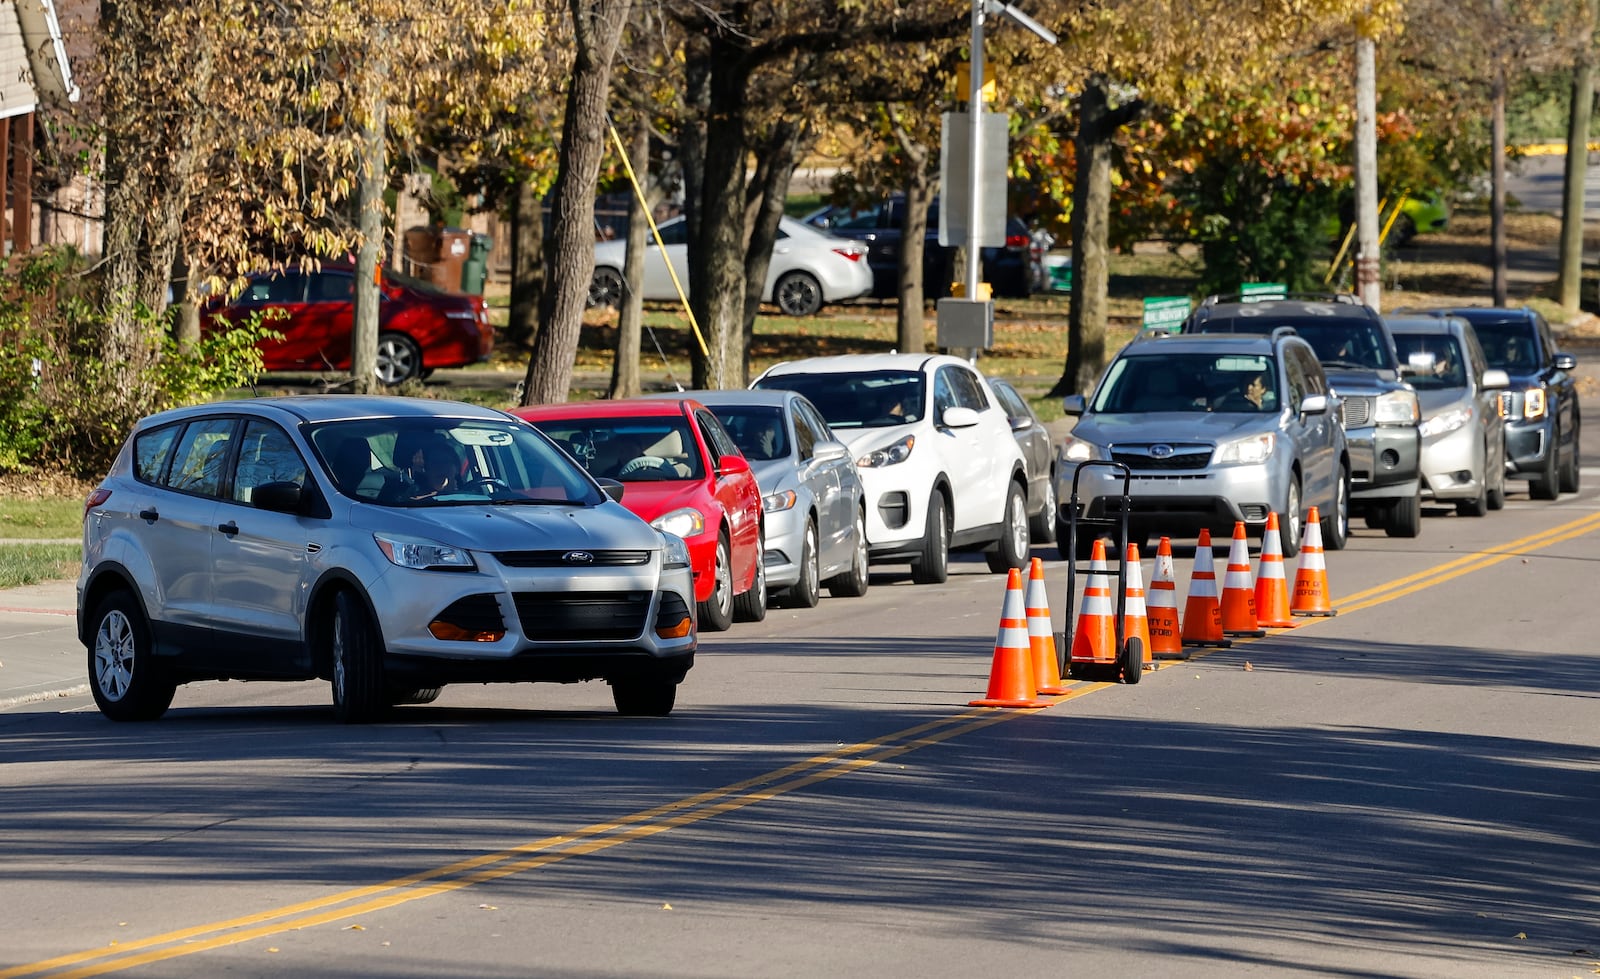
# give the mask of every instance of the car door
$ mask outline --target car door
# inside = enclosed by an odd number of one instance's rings
[[[306,359],[307,366],[320,369],[348,367],[350,363],[353,321],[354,276],[345,270],[325,270],[307,275],[305,301],[297,328],[308,348],[315,343],[315,351]]]
[[[232,322],[242,324],[258,313],[263,327],[281,334],[281,338],[262,340],[259,344],[266,370],[293,370],[315,362],[321,343],[314,331],[305,329],[306,304],[305,299],[306,277],[293,270],[251,278],[242,294],[225,309],[224,316]]]
[[[953,498],[952,533],[1000,521],[1009,469],[997,475],[992,471],[1001,455],[994,447],[1000,439],[1016,448],[1003,412],[989,401],[975,375],[965,367],[945,363],[937,368],[934,384],[935,415],[932,420],[941,445],[940,456],[950,478]],[[979,424],[952,428],[944,424],[945,411],[951,407],[971,408],[979,413]]]
[[[1500,411],[1501,389],[1491,389],[1484,386],[1483,375],[1489,368],[1486,355],[1474,331],[1469,327],[1463,331],[1461,338],[1466,350],[1466,364],[1470,383],[1473,387],[1475,408],[1485,448],[1483,473],[1490,486],[1498,485],[1488,476],[1503,469],[1505,464],[1504,419]]]
[[[255,488],[270,482],[292,482],[307,488],[307,464],[287,432],[267,420],[251,419],[245,423],[226,495],[216,514],[217,526],[212,551],[214,592],[212,622],[218,643],[233,651],[233,675],[284,676],[306,675],[310,670],[309,651],[302,639],[303,605],[315,574],[312,559],[320,547],[317,541],[323,519],[261,509],[252,504]]]
[[[840,463],[848,463],[847,459],[818,459],[815,446],[828,438],[826,427],[804,401],[789,401],[788,415],[791,421],[802,478],[815,500],[818,514],[818,534],[819,566],[825,568],[837,566],[842,557],[848,557],[851,530],[849,501],[845,500],[841,482]]]
[[[184,426],[164,467],[156,477],[149,499],[140,500],[136,516],[145,525],[138,530],[143,553],[149,556],[153,594],[144,596],[159,646],[181,652],[188,665],[202,668],[215,662],[216,655],[212,637],[214,582],[211,551],[217,532],[217,510],[238,422],[232,415],[193,420]]]
[[[1559,429],[1562,451],[1572,451],[1571,446],[1578,431],[1576,376],[1558,364],[1559,350],[1553,334],[1547,322],[1541,315],[1536,320],[1540,346],[1544,353],[1544,361],[1541,367],[1541,379],[1545,384],[1549,393],[1547,400],[1548,409],[1556,414]]]
[[[1010,384],[991,380],[991,389],[1006,415],[1014,437],[1022,451],[1029,482],[1028,497],[1030,502],[1042,500],[1047,493],[1052,447],[1049,433]]]
[[[1282,348],[1288,387],[1286,405],[1290,410],[1288,425],[1302,464],[1302,500],[1307,507],[1317,500],[1332,504],[1337,473],[1336,439],[1333,427],[1336,423],[1332,409],[1316,414],[1304,414],[1298,409],[1305,396],[1316,394],[1329,395],[1329,386],[1322,368],[1312,351],[1307,348],[1291,345]]]
[[[743,458],[731,436],[708,409],[696,409],[693,418],[700,438],[709,457],[714,494],[729,522],[735,592],[744,591],[755,572],[755,562],[761,559],[761,526],[760,491],[753,475],[747,468],[742,472],[723,474],[721,460],[726,456]]]
[[[688,291],[687,238],[688,229],[686,220],[678,219],[658,226],[662,244],[657,246],[654,236],[648,235],[643,274],[644,297],[652,300],[676,300],[679,294],[666,264],[670,261],[684,292]]]

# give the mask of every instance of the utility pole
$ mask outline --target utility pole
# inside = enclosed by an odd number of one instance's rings
[[[1356,293],[1363,302],[1375,310],[1381,310],[1381,292],[1378,217],[1376,138],[1376,96],[1375,39],[1367,34],[1369,27],[1358,27],[1355,53],[1356,69],[1356,110],[1355,171],[1357,235]]]
[[[1507,278],[1507,249],[1505,227],[1505,182],[1506,160],[1505,75],[1503,52],[1498,44],[1493,52],[1494,70],[1492,96],[1491,227],[1492,298],[1494,306],[1506,306],[1508,293]],[[1492,10],[1497,36],[1504,36],[1497,30],[1503,9],[1502,0],[1493,0]]]

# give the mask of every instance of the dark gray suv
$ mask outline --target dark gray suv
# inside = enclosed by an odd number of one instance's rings
[[[1393,339],[1378,313],[1350,294],[1289,295],[1285,297],[1257,300],[1235,296],[1213,296],[1205,299],[1183,324],[1183,333],[1271,333],[1284,326],[1292,329],[1313,347],[1341,404],[1340,416],[1348,442],[1351,465],[1351,509],[1363,513],[1369,526],[1383,529],[1390,537],[1415,538],[1421,530],[1420,415],[1417,393],[1404,379]]]

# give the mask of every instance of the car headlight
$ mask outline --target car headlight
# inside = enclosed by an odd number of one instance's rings
[[[1216,452],[1215,463],[1219,465],[1232,465],[1261,464],[1270,458],[1275,447],[1276,437],[1275,433],[1267,433],[1220,444]]]
[[[765,512],[772,513],[785,511],[794,507],[798,497],[792,489],[766,495],[762,499],[762,507]]]
[[[1061,456],[1065,461],[1077,463],[1099,458],[1099,448],[1093,444],[1083,440],[1068,436],[1063,441]]]
[[[663,567],[667,570],[689,567],[691,562],[688,546],[684,539],[676,534],[663,532],[664,547],[663,552]]]
[[[1546,395],[1543,388],[1528,388],[1523,395],[1523,417],[1527,420],[1535,420],[1545,416],[1547,409]]]
[[[1423,437],[1431,437],[1448,433],[1459,429],[1471,421],[1472,413],[1469,408],[1460,407],[1426,419],[1419,428]]]
[[[908,435],[888,446],[868,452],[856,460],[857,466],[863,468],[880,468],[900,463],[908,460],[915,443],[915,435]]]
[[[706,526],[704,515],[694,508],[681,508],[662,515],[651,521],[651,526],[660,531],[686,539],[703,533]]]
[[[1376,400],[1374,419],[1377,424],[1411,425],[1419,422],[1420,412],[1417,398],[1414,391],[1400,390],[1381,394]]]
[[[465,549],[429,541],[374,534],[374,539],[380,549],[391,562],[400,567],[418,570],[474,570],[477,566]]]

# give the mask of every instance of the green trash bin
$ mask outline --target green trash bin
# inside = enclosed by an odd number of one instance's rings
[[[462,291],[468,294],[482,296],[486,286],[488,256],[492,248],[492,237],[475,233],[471,236],[468,255],[463,263],[461,285]]]

